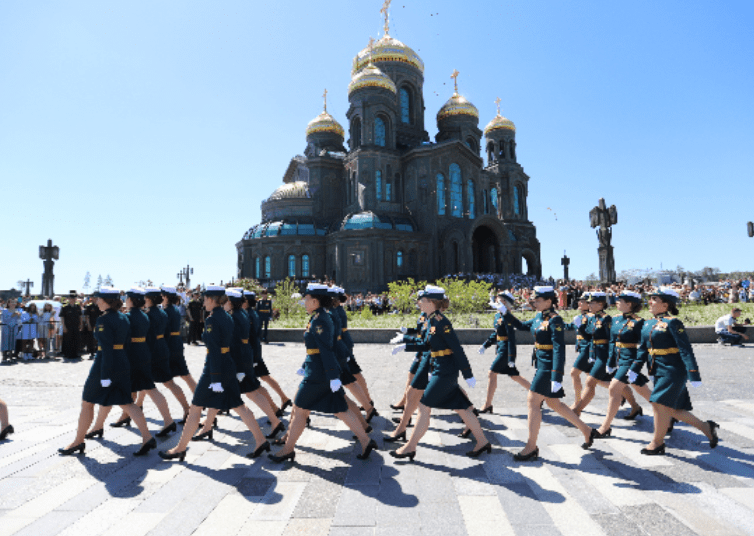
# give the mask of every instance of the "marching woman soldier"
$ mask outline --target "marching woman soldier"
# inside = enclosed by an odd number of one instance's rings
[[[609,399],[607,413],[603,422],[598,430],[601,439],[611,435],[611,423],[617,413],[623,397],[631,403],[631,411],[623,418],[627,420],[635,420],[639,415],[643,415],[642,409],[630,392],[631,387],[649,402],[651,391],[647,385],[648,379],[642,373],[629,387],[628,374],[631,366],[636,359],[644,321],[636,315],[642,308],[641,299],[641,293],[625,290],[618,296],[617,307],[622,314],[612,318],[607,373],[616,373],[609,385]]]
[[[165,333],[168,320],[167,314],[157,306],[162,302],[162,294],[160,289],[155,287],[145,288],[145,302],[147,309],[147,315],[149,319],[149,327],[146,337],[146,341],[149,348],[153,382],[163,384],[176,398],[183,408],[184,416],[178,423],[183,423],[188,413],[189,406],[182,390],[174,381],[170,367],[170,351],[165,340]],[[120,427],[130,424],[130,419],[126,418],[110,425],[114,427]],[[143,407],[146,391],[141,391],[137,399],[137,405]]]
[[[103,313],[96,322],[94,335],[98,343],[97,353],[84,386],[82,406],[76,438],[71,444],[58,450],[61,455],[70,455],[77,452],[84,453],[86,433],[93,419],[95,403],[101,406],[119,405],[137,425],[142,435],[143,443],[140,449],[133,454],[138,457],[147,454],[149,450],[156,448],[156,441],[149,432],[142,410],[133,403],[130,376],[130,365],[124,347],[130,335],[129,322],[125,315],[119,312],[122,305],[119,291],[113,288],[103,287],[96,294],[98,307]]]
[[[169,350],[169,360],[171,372],[173,378],[179,377],[183,379],[193,394],[196,388],[196,383],[189,371],[184,354],[183,340],[181,336],[181,315],[176,306],[180,302],[180,298],[174,286],[162,286],[161,289],[163,301],[162,302],[164,312],[167,314],[168,320],[165,333],[165,337]]]
[[[9,422],[9,417],[8,413],[7,404],[0,398],[0,441],[4,440],[7,436],[11,434],[15,431],[13,427]]]
[[[417,339],[423,340],[424,336],[423,332],[425,327],[427,316],[422,311],[417,321],[417,327],[413,328],[401,327],[401,332],[396,333],[396,337],[389,342],[392,344],[403,342],[409,344],[415,343]],[[409,369],[406,382],[401,400],[396,404],[391,404],[390,407],[395,410],[405,410],[408,395],[411,383],[415,376],[424,352],[424,349],[416,349],[415,357]],[[423,294],[423,290],[419,292],[419,298]],[[394,350],[393,355],[397,354],[399,350]],[[400,422],[400,418],[396,421],[394,417],[395,422]],[[406,351],[414,351],[407,348]]]
[[[565,396],[562,385],[565,361],[564,322],[554,309],[556,294],[551,286],[534,286],[533,305],[538,312],[532,320],[521,322],[511,315],[513,327],[523,331],[531,331],[534,338],[536,370],[528,395],[528,418],[529,434],[527,443],[522,451],[514,455],[515,461],[526,461],[538,459],[539,454],[537,441],[542,419],[542,401],[546,402],[549,407],[575,426],[583,433],[586,440],[581,448],[587,449],[591,447],[596,432],[586,424],[567,406],[559,400]]]
[[[240,392],[244,394],[258,406],[267,416],[273,426],[272,432],[266,436],[269,440],[286,428],[275,414],[272,407],[260,391],[261,385],[254,372],[253,353],[249,341],[250,324],[249,317],[243,309],[243,305],[246,301],[242,293],[244,289],[226,289],[226,295],[228,299],[224,305],[224,310],[231,316],[233,323],[233,329],[230,347],[230,354],[235,365]],[[213,439],[213,425],[218,409],[208,409],[207,417],[200,433],[193,438],[194,441],[209,440]]]
[[[358,439],[362,447],[362,453],[356,456],[360,459],[367,459],[373,450],[377,449],[377,443],[368,437],[355,415],[349,411],[340,377],[341,372],[333,349],[334,329],[330,315],[325,310],[331,305],[332,299],[326,285],[310,283],[304,293],[304,305],[307,313],[311,315],[304,337],[307,356],[302,368],[297,373],[304,376],[295,398],[290,426],[284,446],[274,455],[269,456],[275,463],[295,459],[295,445],[304,430],[310,411],[333,414],[345,423]]]
[[[221,286],[209,285],[204,294],[204,307],[211,315],[205,321],[205,327],[203,338],[207,351],[204,368],[198,383],[179,443],[173,449],[158,452],[161,458],[168,460],[175,459],[184,460],[187,451],[187,447],[198,427],[203,408],[225,411],[231,408],[238,414],[254,436],[256,449],[246,456],[254,459],[265,451],[269,451],[270,447],[252,413],[242,402],[237,371],[230,353],[233,335],[233,319],[221,308],[226,300],[226,289]],[[213,419],[206,419],[210,424]]]
[[[709,440],[710,447],[715,449],[719,440],[717,433],[718,424],[710,420],[703,422],[691,413],[692,405],[686,385],[687,380],[693,388],[701,386],[701,378],[693,351],[683,324],[677,317],[678,311],[677,307],[678,293],[668,288],[661,288],[650,295],[649,309],[654,318],[645,321],[642,329],[641,340],[636,359],[628,372],[630,382],[636,382],[645,363],[648,363],[649,374],[653,379],[654,387],[650,399],[654,412],[654,437],[648,446],[640,451],[644,455],[663,455],[665,451],[664,437],[668,429],[671,417],[684,422],[700,430]]]
[[[145,291],[140,288],[131,288],[126,294],[126,306],[128,310],[126,314],[130,327],[130,336],[125,345],[126,353],[129,360],[132,400],[136,399],[137,393],[144,392],[152,399],[163,417],[164,423],[163,429],[155,435],[159,437],[165,437],[171,432],[176,431],[176,424],[171,417],[166,399],[156,388],[152,378],[151,358],[146,339],[149,328],[149,318],[141,309],[145,303]],[[84,438],[92,439],[98,436],[103,437],[104,424],[111,409],[109,406],[100,406],[96,421]],[[117,422],[127,421],[128,415],[124,412]]]
[[[586,332],[588,320],[592,315],[589,311],[589,292],[584,292],[578,299],[578,307],[580,314],[575,317],[572,323],[564,325],[566,330],[576,330],[576,341],[575,348],[577,355],[570,373],[574,389],[575,397],[574,403],[571,407],[572,410],[581,402],[582,388],[581,373],[587,374],[591,371],[592,365],[589,361],[589,355],[591,335]]]
[[[420,402],[418,419],[410,440],[403,446],[389,454],[394,457],[414,459],[418,443],[429,427],[431,408],[448,409],[456,411],[474,436],[476,440],[476,448],[466,453],[470,457],[477,457],[485,452],[491,453],[491,444],[486,438],[477,418],[473,412],[473,405],[458,384],[458,373],[462,374],[469,386],[473,388],[476,382],[473,376],[468,360],[448,319],[440,312],[440,308],[447,308],[448,300],[444,289],[429,284],[418,301],[421,310],[428,315],[429,329],[425,342],[431,349],[430,357],[432,374]]]
[[[366,381],[362,373],[362,370],[355,358],[353,350],[355,345],[348,330],[348,319],[347,314],[342,304],[346,302],[348,298],[345,291],[342,287],[334,287],[337,293],[336,298],[333,302],[333,312],[337,314],[340,320],[342,339],[348,351],[348,363],[350,371],[363,391],[371,406],[374,406]],[[376,412],[372,415],[377,415]]]
[[[496,357],[492,364],[488,375],[489,379],[486,402],[480,413],[493,413],[492,401],[497,387],[497,374],[507,375],[515,382],[521,385],[527,391],[530,387],[530,382],[521,376],[515,365],[516,353],[515,330],[506,314],[508,309],[512,308],[515,303],[515,298],[510,292],[502,291],[497,294],[497,300],[488,304],[497,311],[494,318],[494,331],[477,351],[481,355],[488,348],[494,344],[496,345]]]

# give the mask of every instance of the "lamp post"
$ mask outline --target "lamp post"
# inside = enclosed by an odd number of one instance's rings
[[[185,284],[186,288],[190,288],[190,275],[193,275],[193,268],[188,265],[181,269],[178,276],[182,283],[185,277]]]

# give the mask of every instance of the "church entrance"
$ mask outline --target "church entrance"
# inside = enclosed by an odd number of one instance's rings
[[[481,226],[474,231],[472,239],[473,263],[473,271],[479,273],[500,273],[499,258],[499,248],[495,234],[489,227]]]

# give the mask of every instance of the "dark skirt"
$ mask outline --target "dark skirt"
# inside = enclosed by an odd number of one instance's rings
[[[454,410],[464,410],[468,409],[473,405],[468,398],[460,388],[457,380],[458,376],[440,376],[435,374],[430,378],[421,400],[421,403],[431,408]]]
[[[606,361],[601,358],[597,358],[593,364],[591,369],[588,375],[600,381],[610,382],[615,374],[609,374],[606,369]]]
[[[588,373],[592,370],[592,364],[588,362],[589,356],[589,351],[587,345],[586,347],[580,350],[576,359],[572,367],[583,372]]]
[[[179,352],[171,352],[170,356],[169,365],[172,377],[181,377],[190,375],[190,374],[183,351],[182,350]]]
[[[131,388],[132,392],[147,391],[155,388],[155,384],[152,378],[152,371],[150,355],[147,347],[145,343],[132,343],[128,355],[130,367]]]
[[[539,370],[538,368],[531,383],[530,390],[546,397],[547,398],[562,398],[566,395],[562,386],[559,391],[555,393],[552,391],[551,380],[551,371],[547,370]]]
[[[336,392],[332,393],[329,382],[316,382],[308,380],[304,380],[300,384],[293,403],[300,408],[321,413],[334,414],[346,412],[348,408],[345,397],[345,393],[342,387]]]
[[[360,374],[362,371],[353,354],[353,352],[352,351],[349,355],[350,359],[348,362],[349,368],[352,375]]]
[[[410,383],[411,387],[417,390],[423,391],[426,389],[429,382],[429,374],[430,370],[429,359],[416,358],[416,371],[414,377]]]
[[[130,366],[125,351],[121,350],[114,351],[116,362],[112,367],[113,373],[111,378],[101,378],[102,357],[101,352],[97,353],[85,383],[82,398],[86,402],[107,407],[118,405],[127,405],[133,403],[130,376]],[[111,379],[111,385],[106,388],[101,385],[101,379]]]
[[[495,359],[492,364],[490,370],[498,374],[502,374],[512,376],[520,376],[520,372],[518,370],[515,366],[511,367],[509,366],[508,351],[504,351],[502,352],[498,352]]]
[[[686,384],[686,380],[685,375],[656,376],[653,392],[650,398],[650,402],[660,404],[678,410],[684,410],[689,411],[693,409]]]
[[[243,380],[239,384],[240,393],[245,394],[250,393],[256,390],[262,386],[258,378],[254,375],[246,374]]]
[[[629,384],[628,375],[629,369],[630,371],[631,363],[625,365],[621,365],[616,372],[614,378],[615,379],[622,382],[622,383]],[[633,385],[639,386],[640,387],[646,385],[649,379],[642,373],[638,373],[637,378]]]
[[[357,381],[353,375],[350,370],[349,365],[345,358],[343,359],[338,359],[338,364],[340,368],[341,372],[340,377],[341,383],[345,386],[349,385]]]
[[[256,377],[259,378],[270,375],[270,372],[261,356],[261,355],[255,359],[254,364],[254,369]]]
[[[234,374],[226,373],[221,376],[221,384],[224,391],[220,393],[213,392],[208,386],[213,382],[210,378],[210,374],[203,372],[197,384],[192,401],[192,405],[205,408],[211,408],[226,411],[240,406],[244,403],[241,398],[241,393],[238,380]]]
[[[418,368],[419,368],[421,361],[421,356],[417,356],[419,357],[415,357],[409,369],[409,373],[414,374],[416,374]]]
[[[156,383],[164,383],[170,381],[173,377],[170,365],[170,354],[166,343],[162,339],[158,339],[151,354],[152,380]]]

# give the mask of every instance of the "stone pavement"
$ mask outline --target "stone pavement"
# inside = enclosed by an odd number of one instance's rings
[[[393,428],[390,409],[404,385],[410,354],[391,356],[387,345],[357,345],[356,352],[381,415],[373,420],[380,449],[367,462],[355,459],[359,449],[348,430],[334,418],[317,415],[299,443],[295,464],[275,465],[265,458],[253,461],[245,458],[253,441],[238,417],[222,417],[213,443],[192,443],[185,463],[162,462],[153,451],[146,459],[131,456],[141,442],[135,428],[106,429],[104,439],[87,441],[86,456],[62,458],[55,451],[72,440],[78,415],[81,390],[91,362],[49,362],[0,366],[0,396],[8,402],[16,433],[0,445],[0,535],[214,535],[412,535],[679,535],[729,536],[754,533],[754,401],[751,396],[754,350],[695,345],[704,385],[692,393],[697,416],[721,423],[721,445],[711,452],[703,435],[681,424],[667,441],[668,457],[642,457],[638,451],[649,441],[652,421],[646,416],[633,423],[618,419],[614,424],[614,438],[597,442],[593,451],[582,451],[580,434],[552,412],[546,412],[540,439],[541,460],[531,464],[516,464],[510,455],[522,448],[526,436],[525,391],[503,377],[494,401],[495,414],[481,419],[494,446],[493,453],[475,461],[462,455],[472,444],[455,436],[462,429],[456,414],[437,412],[412,464],[391,458],[379,436]],[[266,345],[264,359],[287,393],[293,397],[299,378],[293,373],[303,360],[302,344]],[[478,356],[475,346],[465,347],[479,383],[469,394],[480,407],[486,391],[486,371],[494,355]],[[583,417],[595,426],[600,422],[607,403],[602,389]],[[204,348],[188,347],[190,369],[197,378],[203,365]],[[522,374],[531,378],[530,347],[519,347]],[[146,413],[153,431],[161,426],[157,410],[147,401]],[[160,443],[161,450],[176,444],[176,435]],[[176,417],[181,409],[163,388]],[[569,380],[565,387],[572,400]]]

